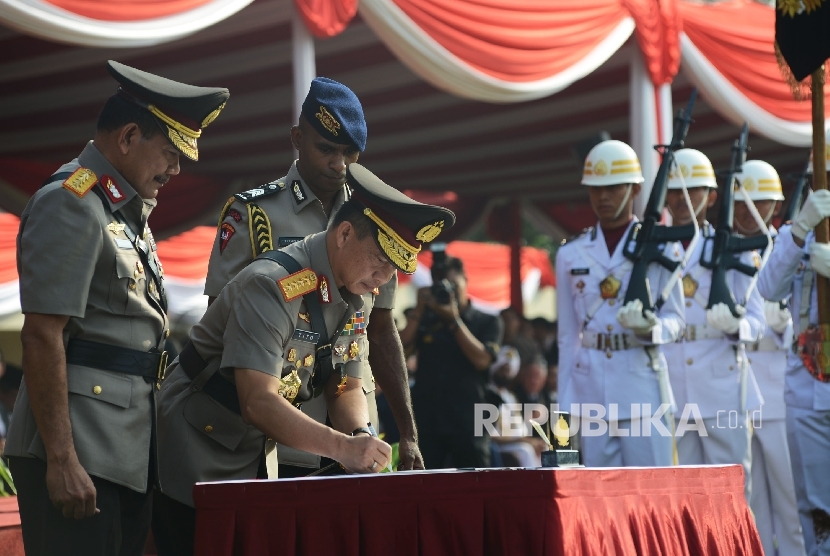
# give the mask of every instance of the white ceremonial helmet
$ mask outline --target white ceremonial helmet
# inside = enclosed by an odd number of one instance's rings
[[[687,188],[706,187],[717,189],[717,184],[714,169],[708,157],[698,150],[687,148],[678,150],[674,153],[675,163],[670,166],[668,189],[682,189],[683,182]]]
[[[766,162],[758,160],[744,162],[742,172],[735,177],[747,192],[750,200],[755,201],[763,201],[767,200],[778,201],[784,201],[782,185],[778,174],[774,168]],[[734,194],[734,201],[744,201],[743,191],[737,185]]]
[[[635,152],[629,145],[617,140],[606,140],[594,146],[586,157],[581,184],[589,186],[607,186],[621,184],[641,184],[644,180],[639,161]]]

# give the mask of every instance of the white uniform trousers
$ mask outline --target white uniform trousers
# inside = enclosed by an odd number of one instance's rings
[[[766,556],[801,556],[805,554],[804,542],[802,537],[789,454],[785,420],[765,421],[753,430],[752,444],[752,465],[751,469],[752,489],[750,504]]]
[[[805,547],[809,556],[830,556],[830,473],[827,466],[830,461],[830,411],[820,411],[787,405],[787,432],[793,476]]]
[[[611,436],[608,430],[602,436],[595,436],[590,433],[585,434],[585,428],[588,421],[583,419],[580,424],[580,432],[581,452],[583,464],[587,467],[661,467],[673,465],[673,437],[661,435],[659,431],[652,427],[650,431],[650,436],[629,436]],[[609,430],[615,428],[631,431],[632,420],[621,420],[616,422],[608,422]],[[640,430],[644,428],[635,424],[635,429]],[[596,429],[595,423],[592,429]]]
[[[731,411],[732,417],[725,411],[719,418],[704,418],[703,420],[708,436],[701,436],[696,430],[686,430],[682,436],[677,438],[677,445],[678,461],[680,465],[710,465],[739,464],[743,466],[745,479],[745,494],[748,502],[751,494],[751,453],[750,442],[752,433],[749,419],[746,415],[742,416]]]

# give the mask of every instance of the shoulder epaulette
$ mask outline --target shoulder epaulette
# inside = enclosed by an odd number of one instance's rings
[[[281,181],[275,181],[263,185],[263,186],[239,193],[235,194],[234,197],[241,202],[246,203],[258,198],[270,195],[285,189],[285,183]]]
[[[311,268],[304,268],[277,281],[285,301],[289,302],[301,296],[316,290],[318,286],[318,279],[316,274]]]
[[[98,181],[98,176],[90,169],[81,167],[76,170],[63,182],[62,186],[79,197],[83,197]]]
[[[561,245],[565,245],[590,233],[593,240],[596,236],[596,232],[593,226],[584,229],[580,232],[571,236],[571,237],[562,240]]]

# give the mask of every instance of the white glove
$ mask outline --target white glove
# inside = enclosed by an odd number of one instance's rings
[[[792,227],[792,234],[802,240],[806,238],[807,233],[819,224],[821,220],[830,216],[830,191],[826,190],[819,190],[812,193],[807,199],[794,221]]]
[[[810,257],[810,264],[813,270],[822,276],[830,278],[830,244],[826,244],[813,242],[809,247]]]
[[[633,300],[622,307],[618,312],[616,317],[621,326],[632,330],[635,334],[642,335],[648,335],[655,327],[659,321],[652,311],[646,310],[644,314],[642,302],[638,300]]]
[[[740,316],[738,317],[733,316],[727,305],[723,303],[719,303],[706,311],[707,322],[709,325],[727,334],[733,335],[738,333],[740,325],[740,319],[746,312],[744,308],[736,305],[736,309]]]
[[[791,320],[791,313],[787,307],[782,308],[779,302],[764,301],[764,311],[766,322],[771,329],[777,333],[781,334],[786,330]]]

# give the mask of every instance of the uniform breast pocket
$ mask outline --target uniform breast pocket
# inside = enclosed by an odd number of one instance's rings
[[[114,264],[114,270],[111,279],[108,304],[114,312],[129,315],[145,314],[149,312],[149,307],[146,301],[145,294],[147,287],[147,273],[137,254],[133,251],[128,252],[124,251],[116,254]]]

